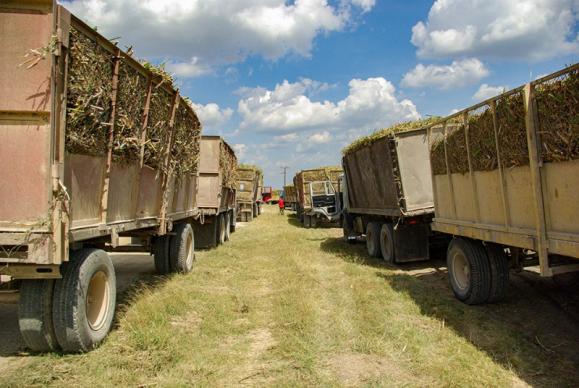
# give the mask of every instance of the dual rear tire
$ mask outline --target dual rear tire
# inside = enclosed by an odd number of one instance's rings
[[[497,302],[503,300],[506,294],[509,277],[509,267],[507,258],[502,247],[492,244],[484,245],[479,241],[462,238],[454,238],[450,244],[447,253],[447,265],[451,287],[457,299],[467,304],[472,305]]]
[[[25,344],[34,352],[46,352],[60,350],[67,352],[87,352],[102,342],[110,330],[114,316],[116,301],[116,280],[113,265],[107,253],[98,249],[87,248],[72,252],[69,262],[62,266],[62,279],[52,280],[23,280],[21,288],[19,314],[19,325]]]
[[[156,238],[153,247],[153,252],[156,272],[163,275],[171,273],[188,273],[192,269],[195,257],[195,248],[193,229],[189,223],[178,223],[175,227],[171,235],[160,236]]]

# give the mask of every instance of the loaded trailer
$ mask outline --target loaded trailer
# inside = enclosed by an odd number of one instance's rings
[[[261,171],[258,167],[249,165],[240,165],[238,168],[238,174],[237,195],[236,199],[237,203],[237,220],[244,222],[249,222],[261,214],[262,199],[260,195],[263,185],[263,175]]]
[[[368,254],[374,257],[382,257],[387,263],[416,261],[429,259],[431,235],[430,224],[434,215],[434,208],[427,136],[426,129],[397,132],[391,129],[382,131],[380,136],[373,136],[371,141],[357,142],[345,150],[342,161],[344,173],[341,184],[343,188],[342,223],[345,239],[350,242],[355,242],[358,237],[365,235]]]
[[[219,136],[202,136],[200,146],[199,177],[197,203],[200,215],[194,224],[195,248],[211,248],[224,243],[229,240],[231,231],[235,231],[236,214],[237,159],[232,148]]]
[[[149,70],[55,2],[46,0],[0,3],[0,88],[0,182],[0,274],[10,279],[10,285],[19,289],[19,325],[25,344],[33,351],[85,352],[98,345],[110,331],[115,309],[116,284],[114,268],[107,252],[116,249],[121,237],[139,238],[144,244],[133,248],[154,252],[156,269],[161,272],[189,272],[192,268],[194,257],[193,221],[200,215],[197,203],[198,163],[201,123],[192,108],[162,76]]]
[[[295,211],[297,208],[297,192],[295,186],[291,185],[287,185],[289,186],[284,186],[284,203],[285,209],[287,209]]]
[[[431,229],[453,237],[447,252],[447,264],[451,286],[457,298],[470,305],[501,300],[505,295],[509,277],[509,269],[536,266],[543,277],[579,270],[579,123],[579,64],[570,67],[468,108],[445,118],[436,125],[428,128],[434,200],[436,212]]]
[[[320,223],[331,223],[338,222],[341,218],[341,189],[339,183],[339,179],[342,174],[342,169],[339,167],[322,167],[322,168],[303,170],[296,174],[294,178],[294,186],[296,190],[297,198],[297,214],[299,219],[306,228],[316,227]]]

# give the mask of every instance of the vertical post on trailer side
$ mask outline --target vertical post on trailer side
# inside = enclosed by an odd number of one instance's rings
[[[453,219],[456,220],[457,218],[457,213],[455,195],[452,179],[449,163],[447,145],[447,124],[446,120],[443,124],[443,142],[445,157],[445,161],[448,181],[450,194],[451,198],[453,215]]]
[[[163,235],[168,232],[167,223],[167,218],[169,194],[169,184],[173,174],[173,169],[171,165],[171,152],[174,141],[174,121],[177,108],[179,104],[180,96],[178,91],[174,96],[170,113],[170,118],[168,130],[168,135],[167,147],[165,151],[165,156],[163,166],[164,166],[162,186],[162,200],[159,215],[159,235]]]
[[[478,192],[477,185],[472,164],[472,156],[470,152],[470,127],[468,121],[468,112],[465,112],[463,116],[464,127],[467,156],[471,185],[473,193],[473,205],[475,209],[475,215],[477,223],[480,223],[481,219],[480,214],[480,208],[478,200]]]
[[[529,158],[529,165],[533,191],[534,202],[537,252],[539,256],[540,271],[542,276],[552,276],[552,271],[549,266],[548,251],[548,244],[545,212],[542,186],[540,145],[537,123],[537,115],[533,85],[529,83],[524,88],[525,120]]]
[[[119,73],[121,54],[121,50],[117,48],[113,61],[113,75],[112,82],[111,105],[111,111],[108,126],[109,124],[107,151],[106,168],[101,195],[101,222],[105,225],[107,221],[108,205],[110,186],[110,179],[112,168],[112,164],[114,140],[117,105],[117,98]]]
[[[495,141],[495,147],[497,155],[497,166],[500,180],[501,198],[503,209],[504,223],[507,230],[509,229],[511,224],[509,212],[508,208],[509,204],[508,199],[506,193],[506,181],[504,173],[500,151],[499,140],[498,121],[496,113],[496,100],[492,100],[490,104],[491,113],[492,113],[493,126]]]

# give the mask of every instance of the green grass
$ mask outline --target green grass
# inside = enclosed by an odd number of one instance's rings
[[[298,226],[292,217],[277,215],[274,208],[267,208],[260,218],[238,229],[229,243],[215,250],[198,253],[198,260],[193,273],[170,277],[139,287],[119,314],[116,328],[100,348],[83,355],[32,355],[26,366],[2,376],[2,384],[10,386],[50,385],[55,386],[183,386],[264,385],[287,386],[305,385],[432,386],[492,386],[533,385],[570,386],[577,381],[577,369],[537,346],[533,339],[505,320],[506,314],[496,307],[468,307],[456,301],[440,279],[418,278],[377,261],[367,259],[362,245],[350,246],[340,240],[341,230],[328,228],[305,229]]]

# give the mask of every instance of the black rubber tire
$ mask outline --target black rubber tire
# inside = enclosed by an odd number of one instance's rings
[[[318,224],[318,218],[315,216],[310,216],[310,222],[311,228],[317,228]]]
[[[218,215],[218,223],[219,221],[218,230],[218,237],[217,235],[218,240],[218,244],[221,245],[225,243],[226,241],[225,237],[226,233],[226,225],[225,216],[223,213]]]
[[[169,235],[165,235],[156,237],[153,243],[153,252],[155,268],[157,273],[163,275],[169,274],[171,272],[170,263],[170,240],[171,240]]]
[[[176,273],[187,273],[191,271],[195,258],[195,243],[193,229],[190,224],[185,222],[175,225],[170,241],[169,258],[169,263],[170,271]]]
[[[508,288],[510,271],[508,258],[503,248],[499,245],[490,243],[485,245],[487,254],[489,260],[491,275],[491,285],[489,297],[487,301],[489,303],[495,303],[504,300],[507,293]]]
[[[257,214],[260,215],[262,214],[262,208],[261,204],[258,204],[257,207]]]
[[[447,265],[451,287],[456,297],[463,302],[470,305],[485,303],[489,298],[491,287],[491,274],[490,263],[485,249],[481,242],[462,238],[454,238],[450,244],[447,253]]]
[[[392,264],[396,262],[395,248],[394,239],[394,231],[392,223],[386,223],[381,226],[380,235],[380,245],[381,255],[385,262],[389,264]]]
[[[249,212],[246,213],[247,217],[247,222],[251,222],[254,218],[253,207],[251,207]]]
[[[44,280],[23,280],[20,287],[19,308],[19,326],[22,337],[27,347],[34,352],[51,352],[59,350],[58,342],[54,331],[53,320],[53,302],[54,280],[42,279]]]
[[[312,217],[308,215],[304,215],[304,222],[303,220],[304,227],[308,229],[311,228],[312,224],[311,225]]]
[[[350,244],[354,244],[357,242],[356,238],[349,238],[349,237],[355,236],[354,227],[354,217],[346,212],[344,212],[342,217],[342,221],[343,237],[344,241]]]
[[[255,219],[256,218],[259,216],[258,206],[257,203],[254,203],[252,207],[253,211],[252,213]]]
[[[236,231],[236,221],[237,223],[236,217],[237,217],[235,208],[230,211],[230,232],[233,233]]]
[[[381,256],[380,243],[380,236],[381,224],[377,222],[368,222],[366,229],[366,244],[368,255],[372,257],[376,257],[376,258]]]
[[[110,331],[114,316],[116,300],[116,279],[113,265],[107,253],[103,250],[88,248],[71,253],[70,262],[63,265],[62,278],[55,281],[53,308],[53,320],[56,337],[60,346],[64,352],[87,352],[100,344]],[[94,328],[90,325],[87,309],[87,301],[90,295],[89,288],[94,276],[101,274],[106,279],[103,290],[107,297],[103,306],[107,307],[104,316],[97,321],[98,326]]]
[[[224,214],[223,212],[223,216],[225,224],[224,232],[225,234],[224,239],[226,242],[230,240],[231,234],[231,227],[230,222],[231,224],[231,218],[229,212],[225,212]]]

